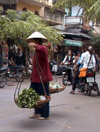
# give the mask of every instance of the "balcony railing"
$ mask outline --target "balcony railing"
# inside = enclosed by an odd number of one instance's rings
[[[41,2],[39,3],[44,3],[44,4],[52,6],[52,1],[51,3],[47,0],[32,0],[34,1]]]
[[[47,22],[50,26],[57,25],[62,25],[64,23],[62,21],[55,19],[52,17],[52,18],[49,16],[43,17],[41,16],[42,19]]]
[[[51,6],[52,6],[52,2],[50,2],[47,0],[18,0],[29,4],[35,5],[40,7]]]
[[[18,0],[0,0],[0,4],[10,5],[11,4],[17,4],[18,2]]]
[[[78,24],[82,23],[81,22],[81,21],[80,17],[65,17],[65,25]]]

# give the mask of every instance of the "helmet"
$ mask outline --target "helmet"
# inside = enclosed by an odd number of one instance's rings
[[[88,49],[90,51],[92,51],[93,50],[92,46],[89,46]]]

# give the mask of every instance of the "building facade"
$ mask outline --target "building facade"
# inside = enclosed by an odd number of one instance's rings
[[[65,45],[67,45],[67,49],[72,49],[75,53],[79,50],[81,51],[84,49],[82,48],[87,42],[88,44],[91,38],[88,33],[90,30],[91,22],[90,23],[85,21],[85,18],[81,18],[80,13],[81,15],[82,10],[80,10],[79,14],[78,11],[80,7],[79,6],[75,6],[71,8],[65,10],[67,14],[65,17],[65,31],[63,33],[65,36]]]
[[[53,0],[0,0],[0,9],[2,9],[2,14],[5,15],[7,9],[12,9],[17,10],[18,14],[20,15],[22,11],[30,11],[39,16],[40,17],[50,25],[48,26],[51,26],[56,29],[60,31],[61,31],[65,29],[64,25],[65,21],[63,20],[65,20],[64,15],[65,15],[65,11],[60,9],[55,9],[52,13],[51,8],[53,4]]]
[[[62,30],[62,27],[64,30],[64,17],[65,11],[60,9],[59,10],[55,10],[53,13],[51,10],[51,8],[53,4],[53,0],[0,0],[0,6],[2,9],[5,14],[5,11],[8,9],[13,9],[17,10],[20,15],[21,11],[30,11],[34,13],[39,16],[51,26],[52,26],[57,29]]]

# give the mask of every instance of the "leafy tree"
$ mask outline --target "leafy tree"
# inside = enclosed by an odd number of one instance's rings
[[[90,31],[91,38],[90,42],[92,42],[93,46],[95,49],[99,49],[100,51],[100,33],[96,34],[94,34],[91,32]]]
[[[60,7],[64,9],[70,7],[72,7],[77,5],[81,8],[78,10],[82,9],[82,15],[81,13],[82,17],[84,14],[85,16],[87,19],[87,20],[100,21],[100,12],[99,14],[100,10],[100,0],[56,0],[56,2],[53,7],[53,9],[58,8]]]
[[[26,47],[27,45],[26,38],[35,31],[39,31],[48,38],[48,42],[56,44],[60,44],[60,43],[63,39],[63,38],[60,32],[59,32],[55,29],[54,29],[51,27],[39,17],[34,14],[35,13],[29,12],[22,12],[20,16],[18,16],[17,11],[13,10],[7,10],[7,15],[3,17],[4,16],[0,15],[0,31],[1,35],[0,36],[0,40],[4,40],[3,39],[7,40],[8,35],[10,38],[11,39],[15,40],[15,41],[17,45],[21,45],[22,47]]]
[[[5,32],[5,28],[8,23],[8,26],[11,21],[8,17],[5,16],[5,17],[1,15],[0,16],[0,41],[2,41],[5,37],[4,38]]]
[[[19,17],[19,15],[18,15],[16,10],[12,10],[10,9],[6,11],[7,15],[5,16],[7,17],[12,21],[17,21]]]

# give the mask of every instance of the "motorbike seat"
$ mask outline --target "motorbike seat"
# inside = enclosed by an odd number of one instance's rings
[[[89,73],[93,72],[93,70],[91,69],[87,69],[88,74]]]
[[[0,70],[0,72],[2,72],[7,71],[8,67],[2,67]]]
[[[10,68],[14,70],[21,69],[25,67],[23,66],[11,66]]]

